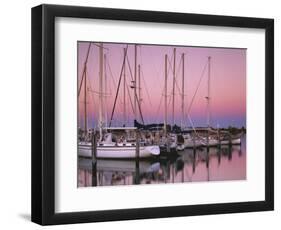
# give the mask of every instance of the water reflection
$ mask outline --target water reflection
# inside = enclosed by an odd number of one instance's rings
[[[186,149],[176,155],[161,157],[156,159],[135,161],[136,160],[98,160],[93,163],[91,159],[79,158],[78,167],[78,187],[95,186],[126,185],[139,184],[177,183],[187,182],[204,181],[240,180],[246,179],[246,149],[245,145],[246,141],[246,137],[243,137],[241,145],[223,146],[219,148]]]

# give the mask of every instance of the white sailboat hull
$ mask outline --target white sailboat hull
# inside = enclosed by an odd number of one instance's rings
[[[229,145],[231,143],[233,145],[237,145],[241,144],[241,138],[234,138],[236,139],[231,139],[231,141],[227,140],[222,140],[219,144],[219,140],[213,139],[209,140],[209,146],[216,146],[220,144],[223,145]],[[204,140],[203,146],[207,146],[207,142],[205,141]]]
[[[241,138],[235,138],[237,139],[232,139],[231,142],[231,144],[235,145],[236,143],[236,145],[239,144],[237,145],[241,144]],[[225,140],[221,141],[221,144],[224,145],[228,145],[229,143],[229,141],[228,140]]]
[[[123,159],[132,158],[136,158],[136,147],[134,146],[98,146],[97,149],[96,157],[99,158],[125,158]],[[140,146],[139,157],[142,158],[156,156],[160,154],[160,150],[159,146],[154,145],[152,146]],[[84,145],[79,145],[78,150],[78,155],[84,157],[92,157],[92,148],[91,144],[82,144]]]
[[[199,147],[203,145],[202,141],[198,139],[192,140],[194,139],[189,136],[184,136],[184,142],[182,144],[178,144],[177,149],[178,151],[182,151],[186,148],[190,148]]]
[[[190,148],[203,146],[207,146],[207,140],[197,140],[193,141],[192,139],[186,138],[184,139],[184,143],[177,146],[177,150],[180,151],[184,150],[186,148]],[[223,145],[227,145],[229,144],[229,140],[222,140],[219,144],[219,140],[215,139],[210,139],[209,142],[208,146],[216,146],[220,144]],[[241,138],[234,138],[236,139],[232,139],[231,142],[232,145],[237,145],[241,144]]]
[[[207,140],[202,141],[202,145],[205,146],[217,146],[219,143],[220,142],[216,139],[209,139],[208,143]]]
[[[193,141],[192,139],[186,139],[185,138],[184,143],[185,148],[189,148],[198,147],[202,146],[202,141],[198,140]]]

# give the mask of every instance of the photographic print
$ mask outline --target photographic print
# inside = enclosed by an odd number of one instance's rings
[[[233,180],[246,180],[246,49],[241,48],[199,47],[180,46],[92,42],[79,41],[77,45],[78,65],[77,79],[78,85],[78,187],[149,184],[203,182]]]
[[[52,5],[43,4],[32,8],[32,94],[32,190],[31,221],[45,225],[172,217],[274,210],[274,19],[215,15],[72,6]]]

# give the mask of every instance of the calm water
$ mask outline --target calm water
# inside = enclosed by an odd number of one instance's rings
[[[161,157],[151,160],[142,160],[138,161],[132,160],[97,160],[96,164],[92,164],[91,159],[79,158],[78,165],[78,187],[95,186],[128,185],[137,184],[179,183],[187,182],[204,181],[242,180],[246,180],[246,135],[243,136],[242,145],[224,146],[220,149],[216,148],[210,148],[208,153],[207,148],[202,148],[195,151],[192,149],[188,149],[168,157]]]

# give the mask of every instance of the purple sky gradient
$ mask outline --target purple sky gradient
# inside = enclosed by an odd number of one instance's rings
[[[211,124],[213,127],[246,126],[246,49],[212,48],[190,47],[182,47],[176,46],[176,59],[177,85],[175,91],[175,106],[176,122],[179,126],[181,119],[181,97],[180,93],[182,77],[181,56],[185,52],[185,111],[186,113],[198,84],[200,77],[207,62],[208,56],[211,56],[211,85],[210,83]],[[141,106],[145,124],[154,122],[161,123],[164,121],[164,101],[163,92],[164,88],[165,54],[167,54],[171,64],[168,68],[168,103],[168,123],[172,123],[172,104],[171,100],[172,86],[173,46],[138,45],[138,53],[137,58],[142,70],[141,78],[142,84],[141,89],[142,101]],[[99,76],[99,47],[92,45],[90,51],[87,67],[88,101],[87,107],[88,111],[88,128],[97,127],[97,122],[99,105],[98,96],[99,86],[98,82]],[[123,50],[128,44],[120,44],[104,43],[104,47],[110,69],[107,67],[107,94],[105,106],[109,119],[112,111],[114,98],[116,94],[116,86],[119,79],[123,58]],[[206,69],[189,114],[195,126],[206,126],[207,110],[206,102],[208,73]],[[87,51],[89,44],[88,42],[78,42],[78,84],[80,84]],[[112,126],[120,126],[123,122],[123,82],[122,82],[118,98]],[[84,115],[83,104],[84,100],[83,86],[79,100],[79,126],[83,129]],[[131,106],[127,95],[126,107],[127,113],[127,126],[131,125],[134,118]],[[128,56],[132,72],[134,75],[134,45],[128,45]],[[131,75],[127,64],[126,72],[127,80],[127,85],[131,86]],[[186,117],[184,122],[187,127],[191,125]],[[130,89],[132,99],[134,90]]]

